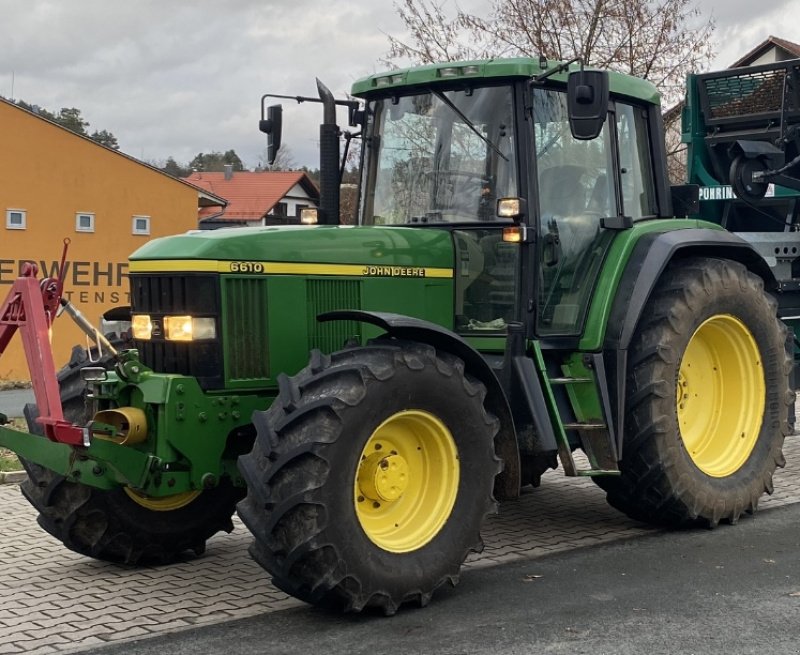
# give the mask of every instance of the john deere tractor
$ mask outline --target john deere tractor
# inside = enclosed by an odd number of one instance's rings
[[[77,357],[61,374],[63,409],[56,396],[54,367],[31,349],[40,415],[30,421],[38,436],[0,428],[0,443],[19,452],[30,474],[22,490],[40,513],[40,524],[69,548],[89,556],[126,563],[170,561],[230,525],[235,508],[255,538],[251,551],[279,588],[310,603],[352,611],[372,607],[391,615],[404,603],[426,604],[440,584],[455,583],[468,552],[481,548],[480,526],[499,500],[514,497],[559,463],[567,476],[591,476],[614,506],[636,519],[664,526],[715,526],[753,512],[772,483],[793,418],[794,332],[800,312],[798,209],[798,62],[771,67],[778,103],[759,115],[749,107],[762,97],[763,71],[734,71],[690,78],[684,122],[692,185],[669,186],[659,95],[650,83],[620,74],[531,58],[434,64],[374,75],[353,84],[353,100],[337,101],[320,83],[321,203],[299,225],[199,231],[152,241],[130,256],[132,348],[95,353],[96,364]],[[61,297],[57,278],[38,282],[28,269],[0,311],[0,325],[35,335],[34,317],[48,323]],[[357,225],[339,225],[340,105],[362,141]],[[281,110],[262,101],[262,123],[273,153],[280,144]]]

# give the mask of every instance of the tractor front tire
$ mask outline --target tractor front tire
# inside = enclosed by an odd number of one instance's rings
[[[620,477],[596,480],[607,492],[607,502],[635,519],[665,526],[717,525],[721,521],[735,523],[744,512],[753,514],[763,493],[773,493],[772,477],[776,467],[785,465],[781,445],[789,432],[788,417],[795,396],[789,387],[790,360],[786,350],[786,328],[776,317],[776,302],[764,292],[762,280],[737,262],[721,259],[695,258],[676,262],[666,270],[648,302],[630,348],[626,395],[627,405]]]
[[[406,601],[426,606],[435,590],[446,581],[456,585],[461,565],[470,551],[482,549],[480,529],[486,515],[496,508],[492,493],[495,476],[501,468],[493,443],[500,422],[484,410],[485,386],[464,372],[462,360],[424,344],[383,339],[366,346],[344,350],[327,356],[314,350],[309,365],[293,378],[280,378],[280,393],[269,410],[254,417],[258,437],[251,455],[240,457],[239,466],[248,487],[248,497],[239,504],[239,514],[256,539],[249,552],[272,575],[275,586],[308,603],[345,611],[374,608],[390,616]]]
[[[71,481],[39,465],[22,460],[29,477],[21,486],[23,494],[39,513],[38,524],[72,551],[97,559],[124,564],[165,564],[179,559],[190,551],[197,555],[204,553],[206,540],[219,531],[232,532],[232,518],[236,503],[244,496],[244,489],[235,487],[226,481],[216,488],[156,499],[144,496],[129,488],[101,490]],[[70,421],[84,426],[91,418],[91,411],[85,400],[85,384],[79,375],[84,366],[112,366],[113,358],[106,354],[97,362],[89,362],[82,348],[76,347],[70,362],[58,374],[64,417]],[[41,434],[41,427],[34,421],[38,415],[35,405],[27,405],[25,410],[29,431]]]

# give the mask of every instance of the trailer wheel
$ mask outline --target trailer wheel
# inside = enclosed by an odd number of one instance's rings
[[[69,481],[44,467],[22,460],[29,477],[21,486],[24,496],[39,511],[38,524],[72,551],[97,559],[126,564],[162,564],[176,560],[189,550],[198,556],[204,552],[206,540],[219,531],[229,532],[234,528],[231,519],[236,504],[244,495],[244,489],[234,487],[226,481],[214,489],[188,493],[157,499],[147,498],[128,488],[105,491]],[[84,350],[77,346],[70,361],[58,374],[65,419],[84,424],[91,418],[85,399],[85,384],[80,377],[80,369],[89,365],[110,367],[113,359],[108,354],[97,363],[87,361]],[[41,434],[41,428],[34,420],[39,415],[34,404],[24,408],[29,431]]]
[[[678,262],[666,271],[644,311],[630,348],[627,382],[627,407],[620,477],[597,481],[606,490],[609,503],[636,519],[662,525],[716,525],[720,520],[735,523],[743,512],[753,513],[763,492],[772,493],[772,477],[776,467],[785,465],[781,447],[788,432],[788,411],[795,399],[788,382],[791,365],[785,348],[786,328],[776,319],[776,303],[764,292],[762,280],[736,261],[698,258]]]
[[[252,453],[240,458],[239,467],[248,485],[248,497],[238,505],[239,514],[256,539],[249,552],[272,575],[275,586],[309,603],[352,612],[371,607],[392,615],[405,601],[425,605],[443,582],[457,583],[460,567],[469,552],[481,549],[480,528],[486,515],[496,507],[491,494],[495,477],[501,467],[493,446],[499,422],[484,410],[485,386],[464,372],[462,360],[423,344],[386,339],[326,356],[313,351],[310,364],[293,378],[281,378],[279,396],[268,411],[254,415],[257,437]]]

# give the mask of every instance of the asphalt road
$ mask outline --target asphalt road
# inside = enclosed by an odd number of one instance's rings
[[[548,556],[520,563],[465,572],[458,588],[441,590],[427,609],[405,609],[392,618],[370,615],[342,616],[304,607],[87,651],[95,655],[199,655],[207,653],[356,655],[361,654],[512,655],[526,653],[603,654],[709,653],[775,655],[800,653],[800,504],[761,512],[735,527],[664,533]]]

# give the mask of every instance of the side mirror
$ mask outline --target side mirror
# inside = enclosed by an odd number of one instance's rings
[[[584,140],[592,140],[599,136],[607,116],[609,97],[609,77],[606,71],[581,70],[570,73],[568,79],[568,110],[571,133],[575,139]]]
[[[267,134],[267,156],[268,164],[273,164],[281,145],[282,123],[282,105],[272,105],[267,108],[267,119],[262,118],[259,122],[259,130]]]

